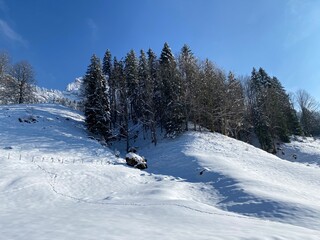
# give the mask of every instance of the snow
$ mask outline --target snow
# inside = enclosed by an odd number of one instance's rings
[[[62,91],[56,90],[48,89],[41,87],[36,86],[35,89],[35,96],[37,100],[38,101],[43,103],[47,103],[55,101],[55,100],[65,98],[65,97]]]
[[[282,144],[280,147],[281,151],[278,151],[278,156],[289,161],[303,163],[309,166],[319,167],[320,165],[320,139],[311,137],[296,137],[292,139],[291,143],[286,144]]]
[[[38,102],[45,103],[51,103],[56,102],[63,99],[67,99],[71,101],[80,101],[81,97],[81,95],[82,77],[78,77],[72,82],[68,84],[65,91],[61,91],[54,89],[55,90],[36,86],[35,89],[35,96],[38,101]]]
[[[66,91],[72,93],[79,94],[80,90],[81,92],[81,87],[83,82],[83,78],[81,77],[77,77],[79,78],[76,78],[73,82],[68,84],[66,88]]]
[[[135,143],[139,146],[139,154],[148,158],[148,169],[143,171],[126,166],[124,159],[116,157],[111,149],[105,147],[87,136],[84,126],[84,119],[81,113],[64,107],[52,104],[40,104],[36,105],[0,106],[0,239],[31,239],[35,240],[52,239],[184,239],[319,239],[320,211],[320,168],[316,165],[306,165],[314,158],[319,159],[320,142],[310,140],[303,142],[298,141],[282,146],[288,157],[293,148],[299,162],[289,159],[281,159],[245,143],[215,133],[201,132],[188,132],[175,139],[160,139],[157,146],[142,140]],[[29,123],[19,122],[17,118],[24,118],[33,116],[38,121]]]

